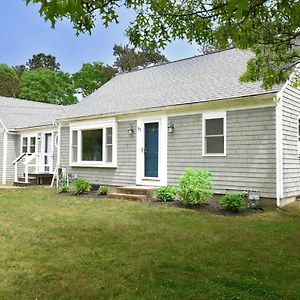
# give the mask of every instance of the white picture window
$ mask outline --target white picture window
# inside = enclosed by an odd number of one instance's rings
[[[203,155],[212,156],[224,156],[226,153],[226,113],[208,113],[203,115]]]
[[[103,129],[91,129],[87,130],[83,130],[81,131],[82,141],[81,153],[82,161],[89,161],[102,162],[103,160]]]
[[[22,143],[21,150],[22,148],[22,153],[27,153],[32,154],[36,152],[36,137],[34,136],[25,136],[23,137],[22,138]]]
[[[79,128],[71,128],[70,163],[77,166],[110,166],[116,163],[115,160],[115,128],[113,125],[109,126],[98,126],[82,126]]]

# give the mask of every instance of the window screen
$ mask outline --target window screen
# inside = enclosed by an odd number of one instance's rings
[[[78,160],[78,132],[79,131],[76,130],[72,131],[72,155],[71,153],[72,157],[72,162],[77,162]]]
[[[23,137],[22,142],[22,151],[23,153],[27,153],[28,147],[28,138],[27,137]]]
[[[30,153],[35,153],[36,151],[36,137],[31,137],[30,140]]]
[[[106,162],[110,163],[111,161],[112,163],[112,158],[113,142],[113,131],[111,127],[110,128],[106,128]]]
[[[208,154],[223,154],[224,152],[224,118],[217,118],[213,119],[206,119],[205,122],[205,153]]]

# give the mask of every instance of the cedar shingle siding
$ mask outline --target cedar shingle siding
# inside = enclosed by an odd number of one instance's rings
[[[283,191],[284,197],[287,197],[300,195],[300,160],[298,157],[298,118],[300,118],[300,90],[295,88],[290,84],[284,89],[282,101],[283,101],[283,123],[282,127],[283,133]]]
[[[202,114],[176,117],[171,118],[176,125],[176,129],[172,135],[169,135],[168,142],[168,184],[176,185],[185,168],[195,168],[206,169],[212,171],[215,187],[215,192],[220,193],[225,193],[227,188],[235,188],[241,191],[252,189],[259,190],[262,197],[276,198],[276,156],[275,107],[268,107],[264,108],[230,111],[227,112],[227,153],[226,157],[212,157],[202,156]]]
[[[202,114],[173,117],[168,118],[177,125],[174,133],[168,135],[168,184],[176,185],[185,168],[201,168],[211,170],[213,174],[215,186],[215,192],[225,193],[227,188],[236,188],[241,191],[251,189],[259,190],[263,197],[276,198],[276,156],[275,107],[262,108],[231,111],[227,111],[227,157],[202,157]],[[87,178],[96,184],[111,184],[120,185],[135,184],[136,178],[136,135],[128,136],[127,129],[132,122],[118,122],[118,169],[94,168],[68,168],[69,160],[69,127],[63,127],[61,133],[61,160],[62,166],[67,168],[73,174]]]

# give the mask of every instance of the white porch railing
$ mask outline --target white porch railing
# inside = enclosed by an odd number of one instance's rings
[[[18,162],[22,159],[28,154],[26,153],[21,154],[18,158],[17,156],[16,160],[13,162],[14,168],[14,180],[15,182],[18,181]]]
[[[23,153],[13,162],[14,168],[14,181],[17,182],[18,180],[18,163],[25,157],[23,164],[24,164],[25,168],[25,173],[24,171],[25,177],[25,183],[28,183],[29,181],[29,169],[30,167],[34,167],[35,169],[35,173],[38,173],[40,169],[41,161],[40,162],[41,155],[38,153],[28,154],[30,153]],[[35,163],[33,164],[29,164],[34,160],[35,158]]]

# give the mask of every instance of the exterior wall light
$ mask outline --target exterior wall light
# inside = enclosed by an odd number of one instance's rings
[[[127,131],[128,131],[128,135],[133,135],[133,134],[135,131],[133,125],[131,124]]]
[[[173,133],[175,129],[175,127],[173,123],[169,123],[168,126],[168,133]]]

